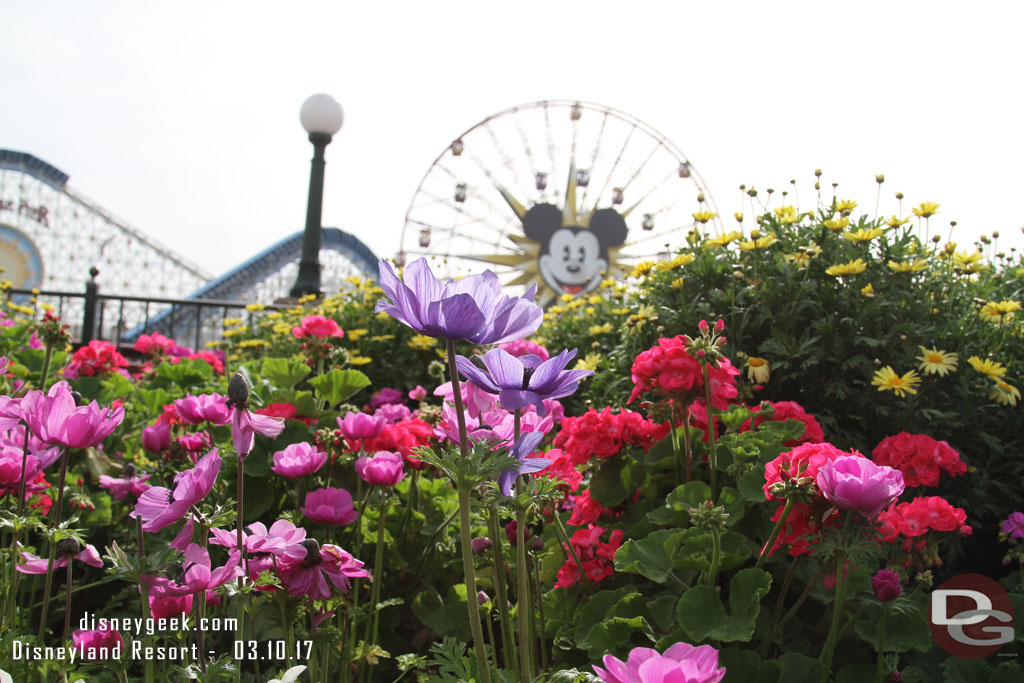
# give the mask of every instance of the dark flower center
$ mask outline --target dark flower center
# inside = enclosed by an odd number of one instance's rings
[[[318,542],[314,539],[305,539],[300,543],[306,551],[306,555],[300,564],[301,568],[308,569],[316,566],[321,563],[320,552],[320,548]]]
[[[523,372],[523,380],[522,387],[523,391],[528,389],[530,380],[534,372],[534,369],[528,367],[524,367]]]

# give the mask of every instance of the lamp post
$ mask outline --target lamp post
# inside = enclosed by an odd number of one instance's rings
[[[341,106],[332,96],[323,93],[312,95],[304,102],[300,111],[300,120],[314,148],[314,154],[312,158],[305,229],[303,234],[302,251],[297,278],[289,293],[289,297],[300,297],[310,294],[321,295],[321,266],[319,259],[322,226],[321,222],[325,163],[324,152],[332,137],[341,128],[343,121],[343,111]]]

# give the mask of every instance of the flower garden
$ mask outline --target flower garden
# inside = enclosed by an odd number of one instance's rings
[[[886,219],[859,212],[855,201],[819,198],[814,211],[764,204],[755,189],[743,190],[750,209],[727,234],[691,231],[687,248],[581,297],[567,295],[544,310],[527,294],[506,293],[489,271],[444,284],[419,260],[398,272],[382,261],[380,283],[353,279],[340,294],[282,311],[253,306],[209,349],[188,349],[159,334],[142,335],[130,354],[99,340],[72,352],[63,323],[42,305],[5,298],[0,334],[4,386],[0,404],[0,616],[0,681],[241,681],[635,683],[950,681],[968,683],[1024,681],[1020,660],[1024,606],[1024,436],[1019,387],[1024,371],[1024,258],[999,250],[997,234],[960,246],[937,227],[940,206],[929,201]],[[930,596],[944,581],[966,573],[998,580],[1018,620],[999,646],[951,655],[929,625]],[[975,640],[991,640],[994,632],[961,627]],[[693,217],[703,229],[714,216],[702,207]]]

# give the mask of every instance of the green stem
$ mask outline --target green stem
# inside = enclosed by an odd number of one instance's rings
[[[461,546],[467,596],[468,614],[474,641],[474,647],[481,683],[491,683],[483,637],[483,630],[475,598],[477,591],[471,543],[470,489],[461,482],[457,482],[459,503]],[[455,358],[454,340],[448,339],[446,343],[447,358],[452,385],[459,432],[461,453],[463,458],[468,458],[470,452],[460,383]]]
[[[283,597],[279,599],[279,609],[282,628],[282,633],[284,634],[286,645],[286,660],[288,668],[294,667],[294,662],[293,653],[291,645],[292,638],[291,633],[291,622],[287,614],[287,599]]]
[[[800,556],[796,556],[792,560],[786,574],[781,588],[767,629],[765,638],[762,643],[759,649],[762,659],[764,658],[770,639],[770,635],[776,632],[776,625],[781,614],[785,599],[787,595],[799,562]]]
[[[536,602],[539,612],[539,645],[541,657],[541,663],[542,671],[546,673],[549,667],[545,633],[546,631],[541,579],[539,566],[531,562],[531,573],[535,581],[536,598]]]
[[[53,346],[51,343],[47,343],[46,345],[42,369],[41,368],[40,383],[40,390],[45,394],[47,390],[46,385],[50,369],[53,350]]]
[[[882,602],[881,609],[881,615],[879,625],[879,645],[877,655],[876,678],[877,683],[883,683],[884,670],[884,645],[886,618],[886,604]]]
[[[675,404],[670,414],[670,434],[674,457],[676,480],[677,487],[683,483],[683,475],[682,454],[680,449],[679,436],[675,422]]]
[[[141,607],[141,611],[143,620],[150,618],[149,597],[149,587],[144,583],[140,583]],[[137,552],[140,562],[145,553],[143,525],[143,521],[141,517],[136,517]],[[155,683],[155,663],[151,658],[147,658],[145,664],[145,683]]]
[[[377,644],[379,623],[379,612],[378,607],[383,579],[382,571],[386,514],[386,498],[382,493],[380,500],[374,567],[372,579],[372,586],[370,607],[373,613],[372,624],[372,638],[369,622],[368,624],[366,642],[370,644]],[[369,671],[369,682],[373,680],[374,669],[372,666]],[[469,598],[475,604],[475,594]]]
[[[790,609],[777,624],[776,629],[781,630],[789,620],[793,618],[799,609],[806,600],[813,589],[823,578],[827,571],[827,566],[823,565],[806,586],[804,590]]]
[[[491,644],[491,663],[496,671],[499,669],[499,665],[497,651],[497,645],[495,638],[493,627],[493,620],[489,611],[488,610],[486,621],[487,630],[489,643]]]
[[[692,437],[690,431],[690,408],[688,405],[685,410],[684,435],[685,461],[685,482],[688,483],[692,480]]]
[[[717,466],[715,425],[714,424],[714,409],[712,405],[712,398],[708,364],[702,365],[705,394],[705,401],[708,427],[709,447],[710,484],[711,492],[711,499],[713,503],[717,500]]]
[[[52,586],[53,568],[56,551],[56,542],[52,535],[55,530],[59,528],[61,521],[68,456],[68,449],[62,450],[57,499],[55,509],[51,509],[51,520],[50,529],[51,533],[48,563],[44,587],[43,604],[37,637],[37,641],[42,644],[45,631]]]
[[[461,545],[463,565],[467,595],[468,614],[474,642],[474,646],[481,683],[490,683],[490,674],[484,644],[482,625],[476,599],[478,592],[475,576],[471,543],[470,490],[461,484],[458,488]],[[460,392],[456,389],[456,396]]]
[[[711,565],[707,577],[707,587],[714,589],[716,579],[720,564],[721,558],[721,542],[720,533],[717,528],[712,528],[711,531],[713,542],[713,552]]]
[[[532,644],[529,637],[529,616],[528,611],[532,611],[529,598],[528,574],[526,564],[526,543],[525,538],[526,516],[526,509],[517,506],[516,512],[517,528],[517,572],[518,602],[517,606],[519,635],[520,674],[522,683],[532,683],[532,665],[531,648]]]
[[[236,535],[237,549],[241,553],[240,562],[244,572],[237,578],[238,593],[236,597],[237,603],[237,614],[236,637],[237,641],[243,641],[245,637],[244,625],[245,619],[245,601],[243,597],[244,579],[247,573],[246,551],[243,536],[243,521],[244,507],[243,503],[244,487],[244,456],[238,452],[237,457],[236,488]],[[235,681],[241,681],[241,666],[236,669]]]
[[[507,578],[507,570],[503,555],[503,531],[500,527],[497,508],[491,507],[488,522],[488,528],[492,544],[492,552],[495,570],[495,592],[502,632],[503,658],[506,668],[516,671],[518,664],[518,660],[514,637],[512,636],[511,619],[508,604],[508,596],[506,584]]]
[[[793,498],[786,499],[786,501],[779,519],[776,523],[771,533],[767,542],[763,548],[754,568],[761,568],[771,551],[795,502]]]
[[[553,516],[556,523],[555,526],[556,535],[560,535],[560,540],[564,545],[567,550],[567,558],[571,556],[580,572],[582,580],[588,585],[590,584],[589,578],[584,569],[567,532],[557,512]]]
[[[67,642],[70,624],[71,597],[72,579],[73,557],[68,557],[68,562],[66,568],[65,614],[62,638],[60,642],[63,644]]]
[[[823,666],[822,683],[826,682],[830,673],[836,646],[839,639],[839,627],[848,583],[846,567],[845,543],[851,512],[847,511],[838,552],[836,556],[836,568],[837,580],[832,621],[828,635],[819,658]]]
[[[418,483],[420,474],[420,470],[413,470],[410,480],[410,485],[408,499],[398,533],[397,538],[399,539],[404,538],[405,530],[413,512],[417,505],[418,499]]]

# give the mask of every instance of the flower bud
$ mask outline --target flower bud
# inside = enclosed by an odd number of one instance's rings
[[[228,398],[231,403],[241,406],[248,404],[250,389],[249,384],[245,377],[240,373],[235,373],[231,378],[228,385]]]
[[[488,549],[492,547],[493,545],[492,541],[486,537],[479,537],[472,539],[471,544],[472,551],[474,555],[480,555]]]
[[[885,179],[884,174],[876,174],[875,179],[877,184],[883,184]]]
[[[479,591],[477,597],[478,605],[483,605],[490,601],[490,597],[483,591]]]
[[[534,536],[528,543],[528,547],[531,551],[538,552],[542,550],[544,546],[542,539],[538,536]]]
[[[702,320],[698,323],[698,327],[701,333],[708,333],[709,326],[706,320]]]
[[[77,555],[81,550],[79,542],[73,538],[65,538],[57,543],[57,554],[63,557],[71,557]]]
[[[875,596],[881,602],[887,602],[896,599],[901,595],[902,589],[900,583],[898,574],[887,570],[879,570],[871,579],[872,586]]]

